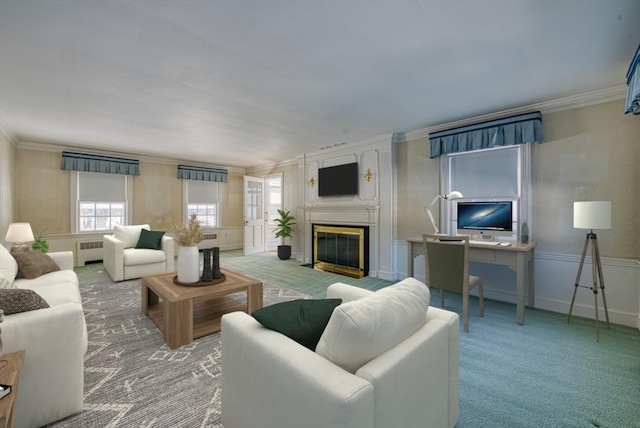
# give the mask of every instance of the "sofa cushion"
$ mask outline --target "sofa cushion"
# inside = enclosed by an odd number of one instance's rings
[[[6,274],[1,271],[0,272],[0,289],[12,289],[16,288],[13,279],[9,280],[10,279],[6,278]]]
[[[271,305],[254,311],[252,316],[267,328],[281,333],[310,349],[314,350],[330,318],[333,311],[342,301],[341,299],[299,299]]]
[[[29,279],[33,279],[50,272],[59,271],[60,269],[58,265],[46,254],[38,250],[30,251],[14,254],[13,255],[18,265],[20,275],[25,278]]]
[[[18,265],[15,259],[11,254],[4,246],[0,245],[0,271],[7,280],[12,281],[14,280],[18,273]]]
[[[7,315],[41,309],[48,308],[49,306],[45,300],[33,290],[21,289],[0,289],[0,309],[4,310],[4,315]]]
[[[342,304],[335,309],[316,347],[316,352],[349,372],[354,373],[363,365],[400,343],[418,330],[425,322],[430,296],[429,289],[422,283],[412,278],[407,278],[399,283],[381,290],[370,296]]]
[[[145,229],[141,229],[139,239],[135,247],[137,249],[147,249],[160,250],[162,238],[165,233],[164,231],[150,231]]]
[[[166,254],[162,250],[140,249],[130,248],[124,250],[123,255],[123,262],[124,266],[133,266],[150,264],[155,263],[161,263],[166,261]]]
[[[136,245],[140,237],[141,231],[143,229],[149,230],[150,228],[148,224],[138,225],[126,226],[114,225],[114,238],[124,243],[124,248],[134,248]]]

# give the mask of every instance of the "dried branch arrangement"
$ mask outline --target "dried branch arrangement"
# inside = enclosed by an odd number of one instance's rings
[[[196,214],[194,212],[190,218],[188,226],[183,225],[185,224],[178,225],[174,224],[173,227],[175,231],[175,238],[176,243],[180,246],[194,246],[198,243],[203,240],[203,234],[201,226]]]

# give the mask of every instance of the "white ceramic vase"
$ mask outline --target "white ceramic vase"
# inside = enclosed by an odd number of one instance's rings
[[[199,282],[200,276],[199,250],[197,246],[190,246],[186,247],[180,246],[178,252],[178,274],[177,276],[178,282],[188,284]]]

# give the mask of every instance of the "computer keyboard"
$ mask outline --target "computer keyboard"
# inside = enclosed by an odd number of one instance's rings
[[[491,245],[500,245],[500,242],[496,241],[480,240],[470,240],[469,242],[470,244]]]

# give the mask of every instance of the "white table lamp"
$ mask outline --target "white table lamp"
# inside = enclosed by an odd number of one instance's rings
[[[611,201],[584,201],[582,202],[574,202],[574,214],[573,227],[579,229],[590,229],[586,236],[581,259],[577,275],[571,304],[567,322],[569,323],[578,287],[590,288],[594,294],[595,302],[596,336],[599,343],[599,330],[598,307],[597,295],[599,290],[602,290],[602,295],[607,323],[609,327],[609,319],[604,290],[604,281],[598,244],[597,235],[592,231],[595,229],[611,229]],[[592,249],[592,270],[593,282],[592,286],[586,287],[579,284],[580,279],[589,243],[591,243]]]
[[[8,228],[5,238],[5,242],[10,242],[14,244],[10,250],[14,253],[29,251],[29,242],[33,242],[35,239],[30,224],[25,222],[20,223],[11,223]]]
[[[441,194],[436,195],[429,205],[425,208],[427,212],[436,234],[440,233],[430,208],[436,203],[439,199],[452,200],[463,198],[462,192],[457,191],[453,191],[446,195],[439,195]]]

